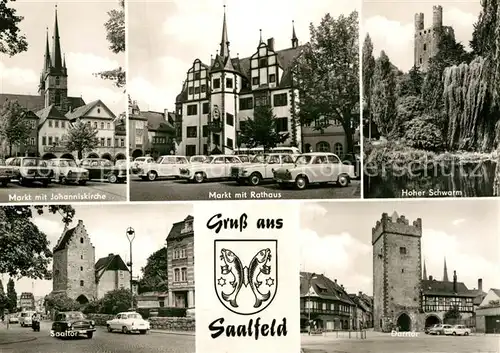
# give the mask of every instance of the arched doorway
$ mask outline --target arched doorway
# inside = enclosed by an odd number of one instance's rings
[[[331,152],[330,145],[328,142],[324,141],[321,141],[316,144],[316,152]]]
[[[409,316],[405,313],[403,313],[398,317],[397,322],[397,327],[398,327],[400,332],[407,332],[411,330],[411,320]]]
[[[138,149],[137,149],[135,150],[134,150],[132,154],[132,158],[135,160],[136,158],[144,156],[143,155],[143,154],[142,150]]]
[[[76,300],[78,303],[83,305],[84,304],[88,304],[89,302],[88,298],[86,296],[82,294],[83,295],[78,296],[78,298]]]
[[[112,160],[112,158],[111,154],[107,153],[104,153],[101,157],[101,158],[106,159],[110,161]]]
[[[58,157],[55,156],[57,155],[55,155],[52,153],[47,153],[43,155],[42,159],[47,160],[53,159]]]
[[[69,153],[66,153],[62,155],[61,158],[66,159],[70,159],[74,160],[74,156],[73,155]]]
[[[126,156],[124,154],[120,153],[119,153],[115,156],[115,160],[122,160],[126,159]]]
[[[99,158],[98,154],[94,153],[89,153],[91,154],[88,154],[86,158]]]
[[[425,327],[432,327],[434,325],[440,324],[441,322],[441,320],[435,315],[431,315],[427,317],[425,321]]]

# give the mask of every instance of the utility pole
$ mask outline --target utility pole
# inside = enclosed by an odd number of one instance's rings
[[[129,227],[126,231],[126,235],[129,242],[130,260],[128,264],[130,268],[130,285],[131,305],[131,310],[135,309],[134,308],[134,303],[133,282],[133,264],[132,260],[133,252],[132,245],[133,241],[135,238],[135,230],[131,227]]]

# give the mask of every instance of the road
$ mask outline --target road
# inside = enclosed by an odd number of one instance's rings
[[[195,353],[195,335],[186,335],[157,333],[153,332],[146,335],[113,333],[107,333],[104,328],[99,328],[92,339],[83,338],[63,340],[49,336],[50,324],[45,322],[42,323],[41,332],[34,332],[29,328],[20,328],[19,325],[11,325],[9,330],[7,331],[4,326],[0,327],[0,353],[7,353],[97,353],[191,353]],[[27,340],[30,339],[30,341],[15,343],[7,343],[16,340]]]
[[[272,182],[263,184],[255,187],[246,185],[241,186],[232,181],[212,181],[199,184],[188,183],[183,180],[172,180],[164,179],[151,182],[138,179],[132,177],[130,188],[130,201],[184,201],[191,200],[195,201],[204,200],[237,200],[250,199],[254,200],[265,199],[341,199],[360,198],[360,182],[357,180],[352,181],[351,185],[344,188],[331,184],[325,186],[315,185],[310,185],[308,189],[304,190],[286,189],[280,189]]]
[[[304,353],[383,353],[395,352],[396,353],[470,353],[500,353],[500,337],[496,336],[474,335],[466,337],[442,336],[431,336],[421,333],[416,337],[391,337],[389,334],[381,336],[371,337],[369,333],[367,339],[337,339],[332,336],[302,336],[302,347]]]
[[[48,187],[44,187],[40,184],[36,183],[30,186],[21,186],[16,183],[10,183],[5,187],[0,186],[0,203],[16,202],[21,203],[46,202],[76,202],[74,201],[89,202],[122,201],[127,201],[127,184],[118,183],[116,184],[111,184],[106,181],[90,181],[84,187],[76,184],[67,184],[51,183]]]

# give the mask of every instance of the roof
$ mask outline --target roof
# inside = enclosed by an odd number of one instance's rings
[[[339,285],[335,282],[331,280],[327,277],[323,275],[318,274],[314,274],[307,272],[300,272],[300,293],[301,297],[306,297],[309,292],[309,289],[312,287],[317,294],[318,297],[324,299],[341,301],[347,304],[352,305],[356,305],[344,289]]]
[[[147,119],[148,125],[148,130],[152,131],[163,132],[175,132],[175,128],[169,122],[165,120],[164,113],[157,112],[151,111],[145,111],[140,114]],[[172,113],[168,113],[170,118]],[[175,120],[175,114],[173,118]]]
[[[74,227],[65,231],[59,240],[56,246],[54,247],[53,252],[64,250],[69,242],[77,227],[77,226]]]
[[[107,257],[100,258],[95,265],[95,272],[103,271],[98,277],[97,280],[100,278],[105,271],[118,271],[120,270],[125,271],[129,271],[128,267],[124,262],[120,255],[110,253]]]
[[[116,117],[112,111],[100,100],[96,100],[85,105],[77,107],[77,108],[72,110],[72,111],[67,113],[66,116],[69,120],[74,120],[82,117],[86,114],[93,108],[97,105],[100,104],[111,114],[113,118],[117,118]]]
[[[28,110],[34,111],[38,111],[44,108],[45,104],[44,97],[40,95],[34,95],[12,94],[0,94],[0,102],[7,100],[16,100],[22,106]],[[86,104],[85,103],[82,97],[67,97],[69,101],[69,105],[74,108],[79,107]]]
[[[36,112],[36,114],[39,118],[39,126],[43,125],[47,119],[51,118],[52,119],[65,120],[69,120],[56,108],[57,107],[53,104]]]
[[[174,223],[166,239],[168,241],[179,239],[181,239],[187,236],[193,236],[193,231],[192,231],[188,233],[183,233],[182,231],[184,227],[184,225],[186,221],[190,221],[192,222],[194,218],[190,215],[189,215],[182,221]]]
[[[439,281],[432,279],[434,280],[422,280],[422,291],[424,295],[447,296],[473,297],[477,295],[475,291],[471,291],[467,288],[463,282],[456,282],[456,292],[454,289],[454,281]]]
[[[500,289],[496,289],[492,288],[489,290],[493,291],[496,295],[500,297]]]

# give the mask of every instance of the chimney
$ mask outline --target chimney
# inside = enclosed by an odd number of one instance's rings
[[[483,285],[482,280],[482,278],[481,278],[479,279],[478,280],[478,290],[481,291],[482,291],[482,283]]]
[[[454,293],[457,293],[457,278],[456,271],[454,271],[453,280],[453,289]]]
[[[164,111],[164,120],[168,122],[168,109],[165,108]]]
[[[362,292],[360,290],[358,293],[359,298],[360,297],[362,296]]]
[[[337,283],[337,279],[334,279],[334,282]]]
[[[431,276],[433,275],[429,276],[429,280],[432,281],[433,280],[433,276]]]
[[[269,38],[267,41],[267,43],[268,49],[274,51],[274,46],[275,42],[274,38]]]
[[[341,288],[343,291],[344,289],[344,287],[342,283]]]

